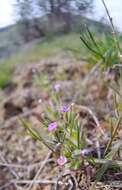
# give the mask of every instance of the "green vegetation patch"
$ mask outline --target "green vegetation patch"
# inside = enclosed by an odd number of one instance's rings
[[[5,59],[1,60],[0,65],[0,87],[4,87],[5,84],[11,79],[12,75],[12,70],[13,66],[19,64],[32,63],[37,62],[44,58],[46,58],[52,55],[54,55],[61,52],[63,49],[63,51],[72,52],[72,53],[75,57],[79,59],[84,58],[86,53],[84,49],[80,40],[80,35],[75,33],[70,33],[72,34],[68,34],[62,35],[58,37],[54,37],[51,39],[46,39],[42,41],[40,40],[35,43],[32,43],[25,46],[21,49],[21,51],[15,53],[9,57]]]

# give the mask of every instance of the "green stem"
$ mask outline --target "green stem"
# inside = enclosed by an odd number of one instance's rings
[[[120,125],[122,119],[122,115],[121,115],[118,120],[112,135],[110,141],[108,143],[104,153],[104,157],[105,157],[114,139],[117,133],[117,131]]]
[[[108,9],[104,0],[101,0],[104,6],[109,19],[111,25],[113,37],[117,48],[120,54],[121,50],[118,39],[117,37],[115,28],[113,22],[112,17],[111,17]]]

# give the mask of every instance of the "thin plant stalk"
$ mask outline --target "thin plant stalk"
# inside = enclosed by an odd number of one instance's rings
[[[104,154],[105,157],[107,153],[112,144],[113,141],[117,133],[117,129],[118,130],[122,119],[122,115],[121,115],[118,120],[114,130],[112,134],[111,138],[106,147]]]
[[[117,48],[119,52],[118,53],[122,52],[121,51],[121,50],[118,39],[116,33],[115,26],[114,28],[113,20],[110,14],[108,9],[104,0],[101,0],[104,6],[109,19],[111,25],[113,37]]]

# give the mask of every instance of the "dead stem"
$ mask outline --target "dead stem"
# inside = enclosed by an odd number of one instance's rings
[[[46,180],[41,179],[37,180],[13,180],[10,182],[15,183],[19,185],[27,184],[32,185],[30,184],[38,184],[45,185],[56,184],[56,181],[52,180]],[[31,188],[32,186],[29,187]]]
[[[113,37],[116,45],[116,47],[118,50],[119,51],[118,54],[119,56],[119,54],[121,51],[121,50],[118,39],[117,38],[116,32],[113,22],[113,20],[110,14],[108,9],[104,0],[102,0],[102,2],[104,6],[109,19],[111,25]]]
[[[98,119],[91,109],[88,107],[81,105],[76,105],[76,107],[77,107],[81,110],[83,110],[89,113],[93,119],[96,125],[98,131],[99,133],[99,130],[101,134],[104,135],[104,133],[101,127]],[[100,145],[99,141],[100,134],[98,133],[99,135],[97,136],[96,143],[97,150],[98,158],[101,158]]]
[[[45,159],[43,163],[41,163],[41,165],[34,178],[31,182],[28,182],[29,186],[27,189],[28,190],[30,190],[33,185],[33,184],[37,183],[38,180],[37,179],[39,176],[45,165],[50,157],[52,152],[50,150],[49,152]]]
[[[108,165],[112,166],[119,165],[117,166],[122,167],[122,161],[115,160],[111,160],[99,159],[94,159],[95,163],[98,164],[110,164]]]
[[[8,165],[7,167],[11,174],[17,179],[19,179],[19,177],[17,173]],[[5,162],[6,166],[8,163],[4,157],[3,156],[1,151],[0,154],[0,158],[4,164]],[[14,183],[13,183],[16,188],[17,190],[18,188],[18,186]]]

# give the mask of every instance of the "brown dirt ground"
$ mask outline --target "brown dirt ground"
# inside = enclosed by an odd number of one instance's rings
[[[111,101],[112,94],[111,90],[107,88],[107,84],[113,79],[113,75],[106,75],[102,81],[98,73],[94,73],[86,83],[85,80],[88,74],[90,69],[89,64],[81,61],[77,61],[71,56],[67,56],[64,54],[61,55],[53,56],[49,58],[33,64],[34,63],[20,65],[13,68],[13,76],[11,81],[0,92],[2,99],[0,106],[0,190],[2,189],[6,190],[27,189],[28,185],[24,184],[23,185],[8,184],[13,180],[17,181],[26,180],[32,180],[37,173],[39,168],[43,163],[49,151],[42,145],[32,139],[25,131],[20,124],[19,120],[19,116],[27,117],[33,126],[39,125],[39,120],[43,112],[43,108],[39,101],[42,100],[42,102],[48,102],[50,98],[48,91],[45,91],[42,87],[37,85],[34,81],[34,76],[40,73],[40,76],[48,75],[50,84],[51,85],[58,81],[62,87],[62,101],[73,102],[71,101],[76,101],[76,103],[84,105],[90,107],[96,114],[104,130],[108,127],[107,123],[105,122],[105,118],[112,114],[112,99]],[[49,180],[55,180],[59,172],[59,170],[53,160],[46,163],[43,169],[39,174],[38,179]],[[31,190],[52,190],[50,185],[45,186],[37,185],[33,185]],[[11,167],[13,163],[15,166]]]

